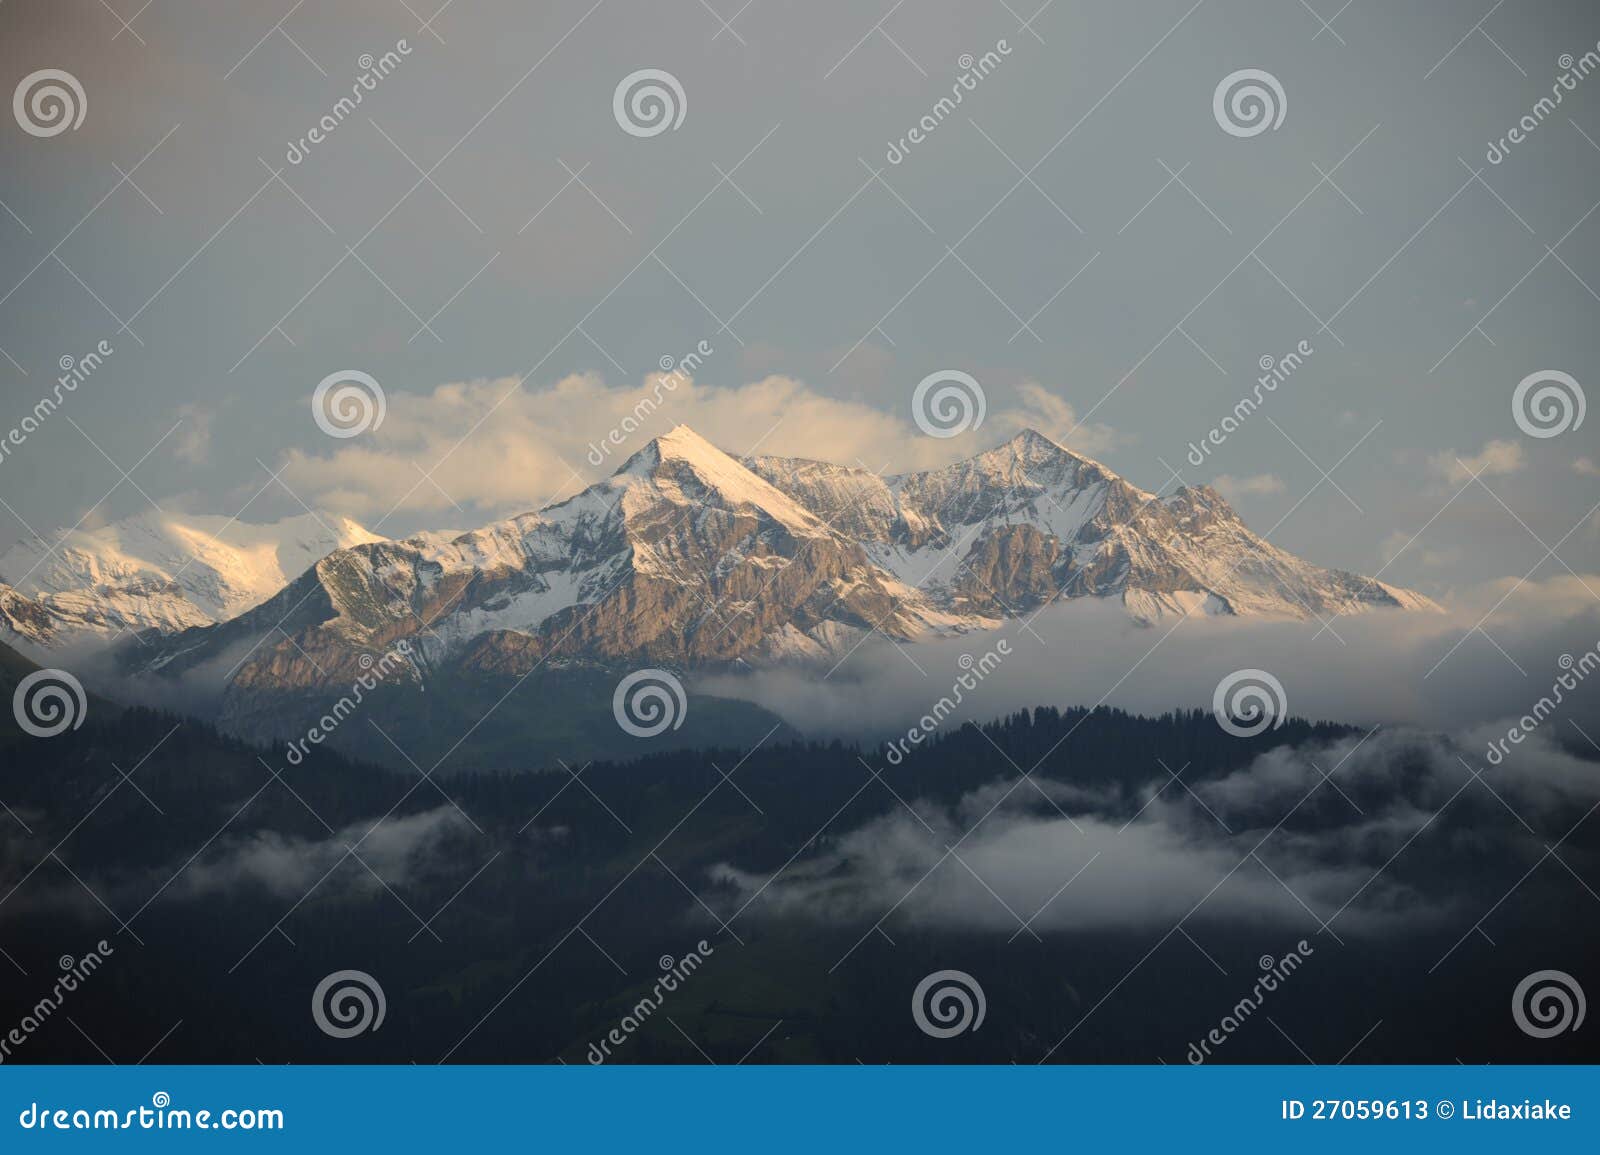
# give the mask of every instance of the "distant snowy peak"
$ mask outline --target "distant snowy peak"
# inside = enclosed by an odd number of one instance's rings
[[[1182,487],[1162,497],[1136,487],[1102,465],[1027,429],[998,447],[940,469],[881,478],[860,469],[775,457],[750,458],[745,464],[841,531],[861,542],[878,564],[949,611],[1011,618],[1055,598],[1115,597],[1140,621],[1187,613],[1308,617],[1385,606],[1409,609],[1438,609],[1425,596],[1296,559],[1249,531],[1221,495],[1206,485]]]
[[[930,471],[880,477],[863,470],[817,462],[775,457],[750,457],[745,464],[846,533],[864,541],[920,548],[930,543],[947,546],[962,535],[963,528],[991,523],[1029,522],[1065,541],[1076,535],[1091,518],[1109,508],[1131,509],[1154,496],[1135,488],[1098,463],[1067,450],[1035,431],[1026,430],[1002,445],[961,462]]]
[[[73,529],[52,542],[35,536],[0,554],[0,638],[37,650],[107,640],[127,632],[152,628],[165,633],[232,618],[267,600],[328,553],[381,539],[353,521],[330,514],[304,514],[269,524],[251,524],[215,515],[172,515],[151,511],[92,529]]]
[[[411,656],[406,677],[520,675],[567,664],[709,666],[812,660],[835,662],[874,635],[905,643],[991,628],[1059,599],[1094,597],[1117,602],[1138,622],[1178,615],[1321,617],[1373,608],[1434,609],[1423,596],[1297,559],[1249,531],[1218,493],[1202,485],[1154,495],[1034,432],[941,469],[881,477],[859,468],[777,457],[735,459],[682,425],[642,447],[610,477],[558,504],[465,533],[362,542],[334,550],[262,604],[220,624],[198,623],[125,652],[134,667],[177,672],[235,653],[249,654],[231,676],[230,707],[240,719],[266,709],[273,695],[351,680],[378,654],[405,638]]]

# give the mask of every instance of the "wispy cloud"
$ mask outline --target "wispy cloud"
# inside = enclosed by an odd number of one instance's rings
[[[1230,475],[1220,475],[1213,481],[1212,486],[1231,501],[1244,496],[1265,496],[1283,493],[1286,487],[1282,479],[1272,474],[1259,474],[1246,477],[1234,477]]]
[[[1524,713],[1532,689],[1556,676],[1559,657],[1600,643],[1600,574],[1521,581],[1506,579],[1454,591],[1443,613],[1375,611],[1333,618],[1325,631],[1317,621],[1195,617],[1176,626],[1139,627],[1116,603],[1092,597],[1054,605],[1032,619],[1028,629],[1013,621],[999,632],[1011,639],[1013,654],[970,695],[947,726],[1040,705],[1106,704],[1152,715],[1177,707],[1210,708],[1214,687],[1230,671],[1248,668],[1271,670],[1284,684],[1292,713],[1359,724],[1406,724],[1450,731]],[[959,672],[958,659],[975,648],[971,637],[921,643],[914,652],[926,678],[887,645],[864,644],[826,679],[808,671],[777,670],[703,678],[698,684],[709,693],[755,700],[805,731],[881,738],[905,730],[930,707],[930,688]],[[1600,716],[1600,700],[1575,701],[1584,716]]]
[[[747,916],[869,925],[892,911],[897,922],[920,928],[1016,934],[1025,920],[1035,932],[1170,928],[1186,917],[1276,925],[1312,936],[1328,921],[1337,934],[1378,933],[1437,920],[1474,895],[1429,855],[1449,854],[1453,839],[1442,832],[1431,847],[1413,847],[1415,833],[1443,814],[1439,828],[1462,828],[1476,845],[1521,846],[1533,858],[1542,847],[1506,810],[1549,830],[1562,830],[1600,794],[1591,766],[1543,739],[1522,750],[1517,767],[1499,774],[1486,790],[1459,758],[1473,751],[1450,738],[1411,730],[1271,750],[1235,773],[1182,790],[1157,768],[1139,789],[1095,794],[1040,777],[1037,790],[1003,780],[972,793],[950,808],[915,798],[833,841],[827,850],[773,874],[720,865],[713,878],[732,890],[731,909],[749,908]],[[1390,869],[1402,847],[1413,851],[1401,869]],[[1299,822],[1280,823],[1286,813],[1298,810]]]
[[[1520,442],[1503,439],[1492,439],[1476,454],[1465,454],[1452,450],[1444,450],[1430,456],[1429,465],[1433,473],[1448,484],[1459,485],[1475,475],[1484,476],[1509,475],[1520,471],[1525,466],[1525,456]]]
[[[909,406],[903,415],[824,394],[791,377],[772,375],[740,386],[720,387],[654,373],[637,386],[613,386],[594,373],[570,376],[545,389],[522,386],[513,378],[445,384],[422,396],[390,396],[385,422],[356,439],[315,451],[293,450],[285,456],[284,482],[309,503],[368,520],[395,510],[455,518],[525,511],[568,496],[609,474],[653,437],[683,422],[728,452],[810,457],[878,471],[929,468],[975,453],[1030,426],[1084,453],[1101,453],[1123,442],[1108,425],[1080,422],[1072,406],[1037,382],[1020,385],[1018,404],[992,412],[980,429],[946,440],[922,436],[911,422]],[[611,430],[631,430],[618,446],[604,444]]]

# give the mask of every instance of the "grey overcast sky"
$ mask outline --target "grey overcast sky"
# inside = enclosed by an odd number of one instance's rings
[[[1560,370],[1596,401],[1600,295],[1600,75],[1575,76],[1600,39],[1600,7],[1577,1],[1089,0],[556,0],[537,4],[420,0],[8,0],[0,10],[0,75],[7,93],[41,68],[70,72],[85,94],[80,127],[36,137],[14,113],[0,122],[0,438],[52,391],[59,361],[110,344],[104,363],[0,460],[0,542],[161,508],[269,520],[309,505],[348,513],[386,533],[471,526],[544,503],[606,473],[585,457],[645,389],[647,374],[705,341],[712,352],[621,452],[682,419],[723,446],[903,468],[976,451],[1029,424],[1069,441],[1144,487],[1217,482],[1258,532],[1319,563],[1383,576],[1437,594],[1495,577],[1600,570],[1600,415],[1555,437],[1530,437],[1513,418],[1513,390],[1532,373]],[[910,412],[916,383],[946,368],[972,374],[988,401],[984,426],[946,442],[919,434]],[[331,372],[369,372],[388,400],[384,424],[354,439],[328,438],[311,418],[311,391]],[[612,108],[619,81],[642,68],[669,72],[683,89],[682,123],[651,137],[624,132]],[[1224,132],[1212,105],[1220,81],[1243,68],[1269,72],[1283,90],[1281,125],[1247,137]],[[1304,342],[1313,353],[1196,467],[1189,453],[1253,388],[1260,362]],[[362,57],[393,50],[397,62],[347,116],[333,111],[363,72]],[[953,110],[936,110],[972,57],[996,53]],[[329,114],[337,126],[291,161],[291,146]],[[1490,162],[1487,151],[1527,116],[1534,127]],[[934,128],[888,155],[926,115]]]

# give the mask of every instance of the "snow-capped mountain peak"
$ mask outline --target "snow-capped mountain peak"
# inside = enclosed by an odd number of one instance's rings
[[[26,649],[57,648],[104,641],[130,631],[153,629],[168,632],[230,619],[266,600],[329,552],[382,539],[348,518],[326,513],[307,513],[268,524],[252,524],[216,515],[176,515],[151,510],[93,529],[72,529],[53,542],[33,536],[0,555],[0,638]]]
[[[624,502],[632,501],[628,512],[640,511],[652,501],[665,500],[679,506],[709,506],[730,511],[748,511],[763,515],[799,536],[818,536],[830,532],[817,516],[682,423],[652,441],[630,458],[605,486],[620,491]]]
[[[250,655],[231,678],[237,714],[248,714],[274,693],[358,677],[360,660],[407,638],[416,676],[514,674],[570,663],[690,666],[806,659],[834,660],[874,634],[905,642],[994,627],[1054,600],[1093,596],[1118,600],[1136,620],[1191,613],[1304,617],[1380,607],[1429,608],[1427,598],[1295,558],[1250,532],[1216,491],[1195,485],[1162,496],[1139,489],[1096,462],[1029,430],[970,459],[932,470],[883,477],[849,466],[780,457],[735,458],[681,425],[642,447],[611,476],[562,503],[463,534],[360,543],[332,551],[275,596],[231,620],[144,642],[128,659],[144,669],[183,670],[238,647]]]

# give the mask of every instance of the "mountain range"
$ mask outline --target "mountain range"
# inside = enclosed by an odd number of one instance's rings
[[[262,528],[146,516],[51,546],[37,540],[0,557],[0,637],[35,655],[70,640],[132,632],[115,650],[122,671],[139,679],[195,679],[218,692],[223,725],[253,736],[287,736],[305,711],[361,678],[384,652],[404,648],[405,661],[380,664],[395,692],[519,683],[537,671],[542,686],[558,673],[654,667],[710,669],[798,662],[834,664],[873,635],[907,643],[991,629],[1060,599],[1092,597],[1117,601],[1140,623],[1178,614],[1308,617],[1378,608],[1437,609],[1424,595],[1297,559],[1249,531],[1217,491],[1201,484],[1155,495],[1033,431],[946,468],[889,476],[814,460],[730,456],[683,425],[641,447],[612,475],[569,500],[465,533],[384,540],[348,520],[309,515]]]

